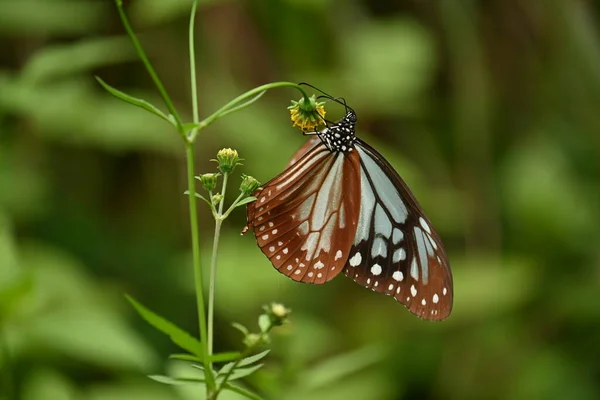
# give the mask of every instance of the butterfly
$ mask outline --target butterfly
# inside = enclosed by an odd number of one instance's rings
[[[295,154],[285,170],[265,184],[253,195],[258,199],[247,206],[247,225],[242,233],[253,229],[258,245],[277,270],[294,280],[306,283],[322,284],[336,277],[340,272],[364,287],[393,297],[421,319],[442,320],[449,316],[453,302],[453,281],[449,263],[440,238],[406,184],[385,158],[368,144],[355,136],[356,112],[341,98],[334,98],[322,92],[324,96],[345,106],[345,116],[335,123],[324,119],[325,128],[317,132],[304,132],[313,137]]]

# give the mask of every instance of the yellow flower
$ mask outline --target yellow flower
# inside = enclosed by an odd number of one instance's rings
[[[298,101],[292,101],[292,105],[287,108],[290,110],[290,119],[294,122],[293,127],[297,126],[304,131],[313,131],[317,127],[323,123],[323,119],[326,113],[322,102],[317,102],[315,94],[306,101],[306,98],[302,98]]]
[[[236,166],[241,165],[239,156],[237,151],[230,148],[226,148],[220,150],[217,154],[217,161],[219,165],[218,168],[223,173],[232,173]]]

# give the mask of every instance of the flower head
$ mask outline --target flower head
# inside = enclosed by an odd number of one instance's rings
[[[272,303],[263,307],[270,320],[272,326],[280,326],[288,322],[288,317],[291,312],[291,310],[287,308],[281,303]]]
[[[293,126],[297,126],[304,131],[314,130],[315,128],[323,123],[323,119],[325,115],[324,102],[317,102],[315,94],[308,99],[308,100],[304,97],[297,101],[292,100],[292,105],[287,108],[290,110],[290,119],[294,122]]]
[[[234,170],[236,166],[241,165],[240,161],[242,160],[238,155],[237,151],[230,148],[226,148],[220,150],[217,154],[217,158],[218,166],[219,170],[223,173],[230,173]]]
[[[205,190],[210,191],[214,189],[216,187],[217,179],[220,174],[216,173],[206,173],[196,177],[196,178],[201,181],[202,185]]]
[[[253,177],[251,176],[246,175],[242,175],[242,182],[240,186],[240,191],[242,191],[245,195],[249,195],[255,192],[260,186],[260,182]]]

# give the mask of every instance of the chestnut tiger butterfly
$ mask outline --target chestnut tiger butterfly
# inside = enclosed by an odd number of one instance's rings
[[[406,184],[382,155],[355,135],[356,113],[342,98],[334,98],[316,88],[328,99],[345,106],[345,117],[334,123],[324,119],[325,128],[317,132],[304,132],[313,136],[293,157],[286,170],[266,183],[253,194],[258,199],[247,206],[247,224],[243,233],[253,228],[258,245],[277,270],[296,281],[322,285],[342,272],[359,284],[374,291],[392,296],[420,318],[431,320],[443,320],[449,316],[453,302],[453,283],[449,263],[439,236]]]

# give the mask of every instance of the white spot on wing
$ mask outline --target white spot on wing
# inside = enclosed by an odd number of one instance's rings
[[[334,260],[336,261],[341,258],[343,254],[341,250],[338,250],[335,255]]]
[[[402,272],[400,271],[395,271],[392,276],[393,279],[399,282],[403,281],[404,277]]]
[[[321,261],[317,261],[319,262],[315,263],[314,268],[316,269],[320,269],[324,267],[324,265]]]
[[[362,260],[362,257],[359,251],[349,260],[349,264],[353,267],[359,266]]]
[[[373,275],[380,275],[382,271],[382,267],[378,264],[374,264],[371,268],[371,270],[370,270]]]
[[[417,294],[417,290],[414,285],[411,285],[410,292],[411,290],[411,294],[414,298]]]
[[[437,304],[439,300],[439,296],[436,294],[434,294],[432,300],[434,304]]]

